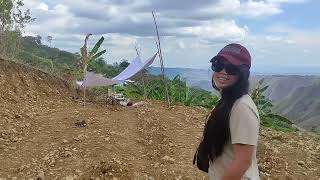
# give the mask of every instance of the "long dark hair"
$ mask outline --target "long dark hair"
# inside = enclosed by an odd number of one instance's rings
[[[218,103],[212,111],[206,123],[203,134],[203,143],[204,141],[206,151],[211,161],[213,161],[221,155],[223,151],[224,147],[229,140],[230,142],[230,131],[229,124],[230,112],[235,101],[243,95],[248,94],[249,82],[249,78],[250,72],[248,66],[238,66],[239,73],[238,74],[239,78],[235,84],[230,87],[224,89],[220,91],[221,95],[221,98]],[[213,81],[213,87],[217,88],[214,83]]]

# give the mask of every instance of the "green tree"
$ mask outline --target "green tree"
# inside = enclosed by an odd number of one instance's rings
[[[28,9],[24,11],[22,10],[24,5],[23,0],[0,0],[0,52],[1,54],[11,56],[18,52],[21,35],[21,30],[25,27],[27,23],[34,21],[35,20],[31,16],[30,10]]]
[[[123,70],[124,69],[129,66],[130,63],[126,60],[124,59],[120,62],[119,67],[119,68]]]
[[[39,35],[36,36],[36,41],[37,45],[41,45],[42,44],[41,39],[42,41],[42,37]]]
[[[51,43],[53,39],[52,36],[47,36],[47,42],[48,42],[50,47],[51,47]]]
[[[105,74],[107,70],[107,64],[105,62],[103,57],[100,57],[96,59],[89,62],[88,67],[88,71],[91,71],[102,74]]]

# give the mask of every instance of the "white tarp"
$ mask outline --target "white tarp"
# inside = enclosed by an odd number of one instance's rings
[[[86,72],[85,80],[83,81],[77,81],[77,84],[80,86],[89,87],[104,86],[108,86],[116,84],[118,84],[119,83],[115,80],[110,79],[103,77],[104,76],[100,74],[96,74],[92,72]]]
[[[115,77],[111,79],[105,78],[102,74],[98,74],[91,72],[86,72],[85,78],[84,81],[77,81],[76,83],[80,86],[89,87],[104,86],[108,86],[121,83],[125,83],[123,82],[149,66],[153,63],[157,53],[155,55],[143,63],[142,63],[140,58],[139,56],[132,60],[128,67]]]
[[[115,77],[111,79],[114,80],[121,82],[124,82],[125,80],[130,78],[142,70],[146,68],[151,65],[154,61],[157,54],[156,52],[156,54],[143,63],[142,63],[140,58],[138,57],[137,57],[131,62],[129,66],[118,75]]]

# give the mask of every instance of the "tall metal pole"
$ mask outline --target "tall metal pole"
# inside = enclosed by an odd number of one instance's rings
[[[156,30],[157,36],[157,40],[158,40],[157,44],[158,52],[160,53],[158,53],[160,60],[161,69],[162,77],[164,82],[166,93],[166,97],[168,104],[169,108],[170,106],[170,102],[168,90],[166,81],[164,72],[164,68],[162,54],[160,41],[158,29],[155,17],[153,10],[152,13],[153,17]]]

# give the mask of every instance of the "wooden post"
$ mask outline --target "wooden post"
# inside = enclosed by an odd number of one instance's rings
[[[166,93],[166,97],[168,104],[169,108],[170,106],[170,100],[169,96],[168,89],[165,77],[164,71],[164,67],[162,55],[160,40],[159,35],[158,29],[155,17],[153,10],[152,13],[153,17],[156,30],[157,37],[157,41],[159,41],[155,43],[157,43],[158,53],[160,60],[161,69],[162,77],[164,82]]]
[[[83,86],[84,88],[84,100],[83,104],[85,107],[86,99],[86,90],[85,86]]]

